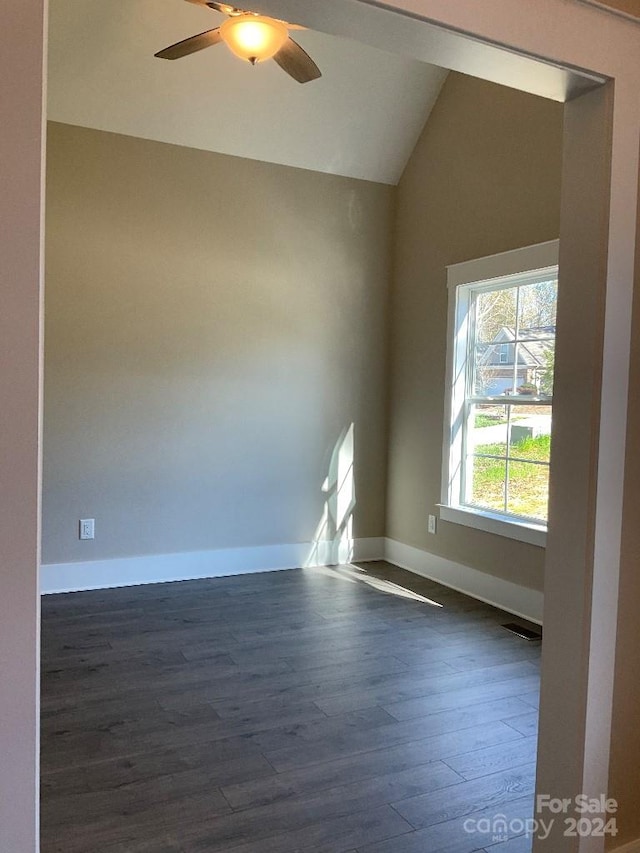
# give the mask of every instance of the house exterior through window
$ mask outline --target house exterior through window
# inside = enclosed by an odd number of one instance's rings
[[[450,309],[449,316],[447,393],[441,514],[443,518],[538,544],[545,544],[549,480],[558,277],[557,256],[559,244],[555,241],[448,267]]]

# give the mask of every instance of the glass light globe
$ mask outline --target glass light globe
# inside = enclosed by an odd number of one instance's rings
[[[224,42],[235,55],[254,64],[273,57],[285,43],[288,37],[288,30],[284,23],[267,17],[248,14],[230,18],[221,25],[220,33]]]

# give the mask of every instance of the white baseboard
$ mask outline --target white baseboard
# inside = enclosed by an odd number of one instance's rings
[[[381,559],[384,552],[384,538],[358,539],[340,542],[301,543],[156,555],[125,557],[104,560],[41,565],[40,584],[41,594],[47,594],[203,578],[209,578],[290,569],[304,566],[327,565],[354,560],[363,561]]]
[[[635,840],[615,849],[610,851],[610,853],[640,853],[640,838]]]
[[[385,559],[393,564],[492,605],[538,624],[542,624],[543,593],[488,574],[394,540],[387,537],[385,541]]]
[[[357,561],[387,560],[396,565],[536,623],[542,623],[542,593],[487,574],[388,538],[375,537],[336,542],[326,541],[155,555],[126,557],[105,560],[41,565],[40,577],[41,594],[46,594],[235,575],[291,569],[303,566],[318,566]]]

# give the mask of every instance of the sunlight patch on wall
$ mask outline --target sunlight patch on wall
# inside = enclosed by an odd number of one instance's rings
[[[356,504],[354,469],[355,445],[354,426],[352,422],[349,427],[343,430],[332,452],[327,475],[321,487],[325,497],[322,513],[312,540],[312,547],[305,566],[335,565],[350,562],[353,557],[353,515]]]

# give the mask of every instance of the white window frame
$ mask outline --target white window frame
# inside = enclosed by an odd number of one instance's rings
[[[455,347],[456,340],[467,341],[468,312],[470,291],[465,285],[500,285],[500,280],[513,276],[556,274],[558,265],[559,241],[554,240],[452,265],[447,266],[447,283],[449,300],[445,397],[445,413],[440,517],[444,520],[536,545],[545,547],[547,523],[536,523],[460,504],[463,448],[461,417],[466,397],[466,375],[467,345]]]

